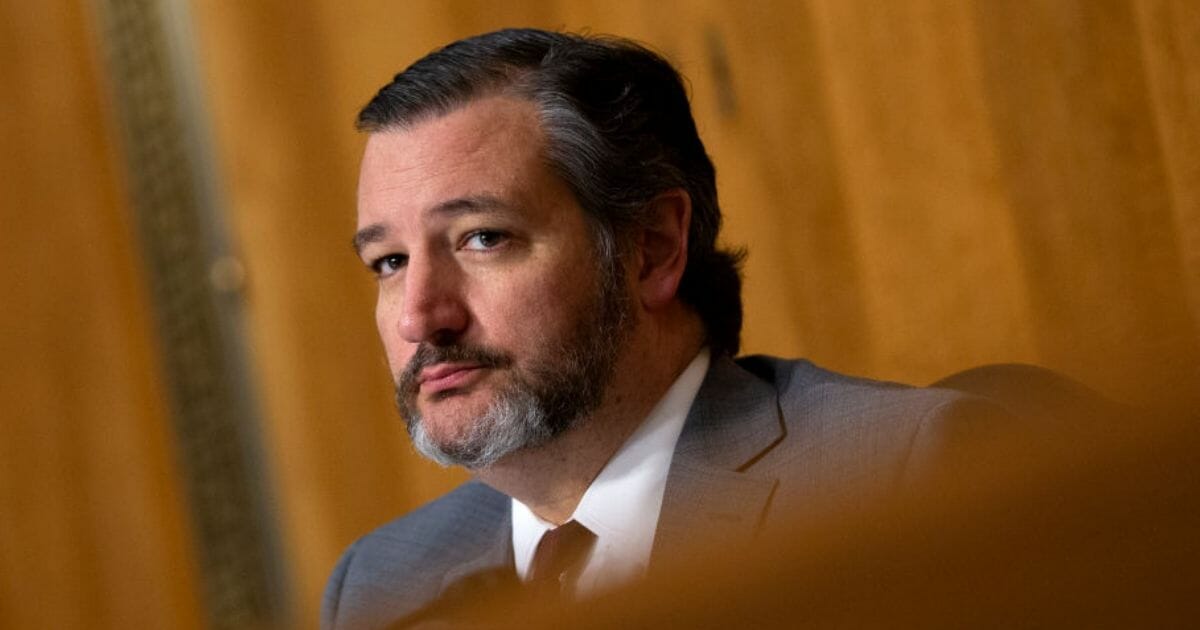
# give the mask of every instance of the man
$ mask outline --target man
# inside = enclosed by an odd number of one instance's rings
[[[713,167],[697,134],[681,79],[665,60],[632,42],[529,30],[505,30],[459,41],[420,59],[381,90],[359,115],[358,126],[369,133],[361,170],[356,250],[378,279],[377,323],[396,382],[398,404],[417,449],[443,464],[466,466],[476,480],[359,540],[343,557],[327,588],[322,622],[326,628],[374,628],[414,618],[473,576],[504,574],[523,581],[539,580],[544,532],[573,532],[579,553],[554,570],[553,595],[587,595],[640,576],[661,559],[683,552],[707,536],[737,548],[786,513],[834,493],[889,491],[925,469],[954,420],[973,403],[945,391],[916,389],[838,376],[809,364],[758,356],[735,361],[741,324],[739,255],[716,248],[720,220]]]

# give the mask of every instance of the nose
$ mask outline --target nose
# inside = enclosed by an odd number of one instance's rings
[[[448,344],[462,335],[469,323],[469,311],[461,293],[461,278],[452,264],[440,265],[434,260],[415,260],[411,258],[405,273],[398,323],[400,335],[406,340],[413,343],[428,342],[438,345]]]

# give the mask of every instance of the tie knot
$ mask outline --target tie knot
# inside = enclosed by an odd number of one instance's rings
[[[584,526],[573,520],[544,533],[536,548],[529,574],[529,581],[533,586],[560,594],[566,593],[577,578],[582,569],[588,554],[596,538],[594,534]]]

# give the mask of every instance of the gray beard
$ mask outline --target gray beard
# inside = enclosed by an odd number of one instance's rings
[[[470,426],[466,434],[449,443],[435,441],[423,426],[419,413],[411,412],[406,418],[407,427],[415,449],[424,456],[444,466],[460,465],[473,470],[489,466],[508,454],[522,448],[543,444],[568,427],[555,431],[553,421],[545,412],[534,394],[521,384],[505,391]]]
[[[629,299],[615,279],[620,277],[610,271],[599,283],[594,303],[586,305],[569,337],[550,349],[527,371],[516,368],[511,357],[498,350],[475,346],[422,344],[396,383],[396,400],[415,449],[426,457],[444,466],[458,465],[470,469],[486,468],[512,452],[545,444],[576,425],[598,407],[613,376],[617,357],[629,336],[633,323]],[[418,390],[415,379],[424,367],[441,361],[472,360],[492,369],[507,369],[512,377],[482,414],[472,420],[464,433],[445,440],[435,440],[424,427],[416,402]]]

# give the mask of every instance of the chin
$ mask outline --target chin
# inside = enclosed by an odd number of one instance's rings
[[[472,432],[473,425],[477,420],[479,413],[458,413],[450,414],[443,412],[434,411],[427,413],[423,412],[420,421],[422,429],[433,443],[442,446],[452,446],[462,441],[466,436]]]

